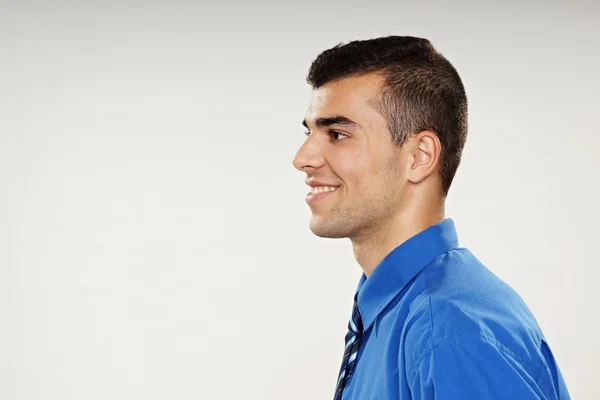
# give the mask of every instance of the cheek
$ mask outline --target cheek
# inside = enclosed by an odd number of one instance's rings
[[[403,177],[401,162],[394,156],[386,156],[385,158],[379,159],[372,163],[367,167],[364,175],[365,179],[360,183],[363,187],[371,192],[377,193],[377,196],[395,196],[402,187]]]
[[[369,181],[369,176],[372,170],[372,164],[368,158],[362,153],[358,151],[350,151],[342,154],[339,154],[331,164],[334,171],[344,182],[347,186],[352,187],[362,186]]]

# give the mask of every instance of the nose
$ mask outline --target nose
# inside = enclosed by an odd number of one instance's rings
[[[317,169],[321,167],[325,164],[325,158],[321,148],[315,135],[310,135],[296,153],[293,159],[293,164],[296,169],[303,172],[312,169]]]

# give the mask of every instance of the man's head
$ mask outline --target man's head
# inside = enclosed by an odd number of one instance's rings
[[[312,212],[311,228],[316,235],[327,237],[358,237],[379,230],[420,203],[442,202],[447,194],[460,161],[467,134],[467,100],[462,82],[454,67],[425,39],[397,36],[350,42],[325,51],[318,56],[311,66],[307,79],[313,88],[313,97],[304,121],[309,136],[294,158],[294,167],[307,173],[307,183],[317,187],[306,197]]]

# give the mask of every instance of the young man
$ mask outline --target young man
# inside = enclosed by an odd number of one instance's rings
[[[294,158],[294,166],[306,174],[306,183],[312,188],[306,198],[312,213],[310,228],[319,237],[350,238],[356,260],[364,271],[357,288],[343,359],[334,394],[335,400],[404,399],[570,399],[563,378],[545,338],[531,313],[518,294],[481,264],[469,250],[459,246],[453,220],[445,218],[444,203],[460,160],[467,134],[467,100],[462,82],[455,68],[424,39],[412,37],[385,37],[340,45],[321,53],[311,66],[307,79],[313,88],[313,97],[304,121],[308,136]]]

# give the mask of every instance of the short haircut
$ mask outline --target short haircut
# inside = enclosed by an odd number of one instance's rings
[[[385,118],[394,144],[401,146],[411,136],[425,130],[430,130],[438,136],[442,146],[440,160],[441,188],[445,196],[448,192],[460,162],[467,135],[468,127],[467,97],[460,76],[452,64],[433,47],[429,40],[410,36],[389,36],[365,40],[357,40],[344,44],[340,44],[319,54],[310,67],[306,81],[315,89],[335,80],[372,73],[381,73],[385,80],[376,107]]]

